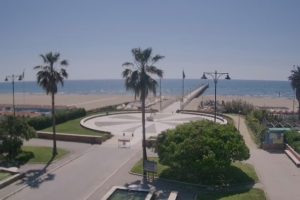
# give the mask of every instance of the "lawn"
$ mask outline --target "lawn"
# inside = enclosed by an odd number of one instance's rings
[[[235,192],[224,192],[202,193],[198,193],[198,199],[205,200],[217,200],[215,199],[224,200],[265,200],[266,198],[263,190],[257,189],[250,189],[252,190],[247,190]],[[246,184],[253,184],[259,180],[254,169],[252,165],[240,162],[235,162],[228,170],[225,176],[230,183],[239,185]],[[170,168],[159,163],[158,163],[157,168],[158,166],[158,176],[161,178],[167,178],[173,180],[169,177],[165,177],[166,171],[170,170]],[[131,173],[142,174],[142,159],[135,164],[131,170]],[[147,159],[158,162],[158,158],[156,157],[150,157]],[[172,179],[175,180],[177,179]]]
[[[236,162],[232,164],[232,165],[226,172],[222,178],[224,179],[222,183],[220,184],[227,183],[225,185],[232,185],[249,184],[253,184],[256,182],[258,182],[258,178],[254,169],[252,165],[240,162]],[[176,172],[174,172],[167,166],[165,166],[159,163],[157,157],[153,158],[154,157],[150,157],[149,160],[153,160],[157,162],[158,162],[158,177],[163,178],[185,182],[187,182],[195,184],[199,184],[200,183],[190,182],[187,180],[182,180],[177,178],[176,176]],[[131,170],[131,172],[138,174],[142,174],[142,160],[141,160],[135,164]],[[220,182],[217,181],[213,182],[203,180],[202,184],[214,185],[218,184],[219,186]]]
[[[27,162],[33,164],[42,164],[47,163],[51,160],[52,156],[52,147],[48,147],[30,146],[23,146],[22,149],[23,152],[18,155],[16,159],[22,162]],[[58,160],[65,156],[69,152],[66,150],[58,148],[58,154],[54,159],[54,160]]]
[[[79,118],[77,119],[71,120],[61,124],[57,125],[56,126],[56,131],[59,133],[73,134],[86,135],[91,135],[100,136],[107,135],[107,134],[103,132],[104,133],[94,131],[81,127],[80,124],[81,119],[83,119],[84,118]],[[52,132],[52,127],[50,127],[48,128],[44,129],[41,131]]]
[[[266,200],[266,198],[263,190],[259,189],[252,189],[248,191],[234,192],[214,193],[202,194],[198,194],[198,200]]]
[[[6,172],[0,172],[0,181],[1,181],[9,177],[10,175],[11,177],[11,174]]]

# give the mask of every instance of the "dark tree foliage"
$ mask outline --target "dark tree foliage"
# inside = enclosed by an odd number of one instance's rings
[[[300,66],[296,65],[298,66],[294,66],[295,68],[291,71],[291,75],[287,78],[291,81],[291,85],[292,87],[295,91],[297,100],[299,105],[298,108],[298,120],[300,120]]]
[[[125,80],[125,86],[127,90],[134,91],[135,97],[140,97],[141,104],[142,118],[142,133],[143,137],[142,141],[143,155],[143,160],[147,160],[146,145],[145,138],[146,140],[145,116],[145,101],[149,93],[156,94],[156,88],[158,84],[156,80],[152,77],[153,75],[162,78],[163,76],[163,71],[155,66],[158,61],[164,58],[164,56],[158,55],[153,55],[152,48],[143,49],[139,48],[133,48],[132,51],[132,55],[134,59],[134,62],[125,62],[123,65],[125,68],[123,72],[122,71],[122,76]],[[145,171],[144,174],[145,176]]]
[[[52,116],[53,138],[53,156],[57,155],[56,136],[56,127],[55,129],[56,124],[55,103],[55,94],[57,93],[59,85],[63,86],[64,85],[64,81],[67,77],[68,79],[68,74],[65,68],[68,64],[67,60],[60,60],[60,54],[58,53],[54,53],[50,52],[44,55],[40,55],[43,61],[43,65],[35,66],[33,69],[38,70],[36,76],[38,85],[42,87],[46,92],[47,96],[49,93],[51,96],[51,112]]]
[[[0,141],[1,139],[0,152],[1,154],[6,153],[8,154],[8,158],[12,159],[13,158],[18,155],[21,151],[21,147],[23,144],[23,139],[28,140],[33,137],[35,137],[35,132],[33,128],[27,124],[26,120],[22,118],[11,116],[6,116],[1,119],[0,124]]]
[[[198,121],[181,125],[175,129],[166,131],[159,135],[158,140],[157,148],[159,159],[162,164],[167,165],[178,174],[175,176],[188,180],[204,177],[218,175],[220,174],[230,167],[231,162],[244,160],[249,158],[249,150],[245,144],[243,139],[234,126],[230,125],[221,125],[206,121]]]

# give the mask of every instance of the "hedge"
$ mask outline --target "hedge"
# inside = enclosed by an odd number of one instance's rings
[[[300,133],[296,131],[292,130],[294,131],[290,131],[285,134],[285,142],[289,144],[297,153],[300,153]]]
[[[86,116],[86,113],[85,109],[81,108],[72,108],[74,109],[58,110],[56,113],[56,124],[58,124],[63,123],[69,120],[75,119],[77,118]],[[41,130],[46,128],[52,126],[52,117],[50,116],[37,116],[39,117],[28,118],[28,124],[31,126],[36,130]]]
[[[268,118],[268,113],[264,110],[253,110],[253,111],[249,113],[246,117],[246,122],[252,133],[256,143],[260,146],[264,138],[264,135],[267,129],[266,125],[262,122]]]

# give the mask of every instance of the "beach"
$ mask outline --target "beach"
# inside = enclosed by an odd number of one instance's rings
[[[293,99],[286,98],[282,97],[265,97],[245,96],[217,96],[217,100],[218,102],[222,102],[222,101],[226,102],[234,100],[241,100],[251,104],[257,107],[266,108],[272,110],[282,110],[293,111]],[[205,102],[206,101],[214,101],[214,95],[204,95],[197,98],[193,99],[189,105],[187,105],[185,109],[193,110],[197,109],[197,107],[200,103],[201,101]],[[298,103],[296,99],[294,102],[294,110],[297,110],[298,106]]]
[[[56,106],[81,107],[87,110],[91,110],[97,108],[112,105],[122,104],[128,102],[134,102],[134,96],[128,95],[90,95],[68,94],[57,94],[55,97],[55,102]],[[240,100],[245,101],[255,106],[262,107],[286,110],[293,111],[293,99],[286,98],[282,97],[265,97],[243,96],[217,96],[217,101],[221,102],[224,101]],[[15,102],[16,106],[30,105],[35,106],[44,106],[46,107],[51,106],[51,98],[49,95],[41,94],[15,94]],[[205,95],[205,94],[201,96],[192,100],[185,108],[191,110],[196,110],[201,101],[205,101],[214,100],[214,95]],[[0,104],[10,106],[12,103],[12,94],[0,94]],[[298,109],[298,103],[295,99],[294,110]],[[158,102],[153,107],[158,108]],[[172,99],[172,97],[167,97],[167,99]],[[164,104],[168,102],[166,101]]]
[[[101,107],[112,105],[122,104],[122,103],[134,101],[134,97],[127,95],[90,95],[66,94],[68,95],[62,94],[56,94],[55,97],[55,106],[81,107],[87,109],[85,110],[90,110]],[[35,106],[43,106],[47,107],[51,106],[51,96],[43,94],[15,94],[15,105],[18,106],[28,105]],[[12,105],[12,94],[0,94],[0,105]]]

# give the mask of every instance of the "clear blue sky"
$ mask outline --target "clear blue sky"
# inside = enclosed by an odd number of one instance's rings
[[[286,80],[294,64],[300,64],[300,21],[299,15],[300,1],[294,0],[250,0],[246,1],[236,0],[203,1],[197,0],[135,0],[109,0],[105,1],[93,0],[1,0],[0,5],[0,80],[4,79],[5,75],[21,73],[26,68],[26,80],[35,80],[35,73],[32,67],[42,63],[39,54],[57,50],[70,64],[68,70],[70,79],[96,79],[121,78],[122,64],[126,61],[132,61],[130,50],[135,47],[152,47],[154,52],[167,57],[157,65],[165,71],[165,78],[181,78],[183,68],[187,78],[200,78],[203,71],[212,71],[229,72],[234,79]]]

